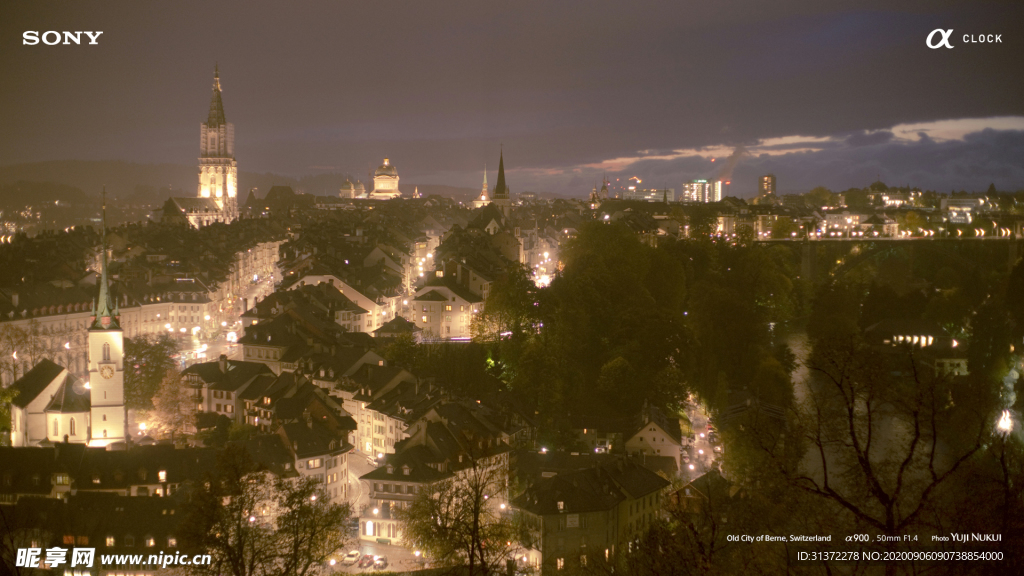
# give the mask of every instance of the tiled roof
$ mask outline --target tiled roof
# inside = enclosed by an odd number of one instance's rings
[[[48,413],[77,413],[88,412],[90,409],[90,392],[78,378],[68,373],[52,399],[45,408],[44,411]]]
[[[10,386],[17,391],[12,403],[21,408],[25,408],[32,401],[51,383],[60,375],[64,368],[48,359],[43,359],[28,372]]]

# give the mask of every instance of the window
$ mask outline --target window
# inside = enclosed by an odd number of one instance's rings
[[[104,343],[102,349],[102,357],[104,362],[110,362],[110,347],[109,343]]]
[[[107,536],[106,539],[106,545],[107,547],[111,547],[115,546],[115,537],[113,536]]]
[[[445,311],[452,311],[452,305],[445,305]]]
[[[126,547],[130,547],[134,546],[134,540],[133,536],[129,535],[124,538],[124,546]]]
[[[581,555],[580,558],[580,566],[582,567],[586,567],[587,565],[587,556],[585,555]]]
[[[145,541],[145,546],[148,547],[154,547],[155,545],[155,539],[152,537],[147,537]]]
[[[560,570],[564,569],[564,558],[557,558],[556,561],[556,567],[559,571]]]
[[[564,506],[564,501],[558,501],[557,504],[557,509],[560,511],[564,511],[565,507]]]
[[[323,464],[323,460],[319,458],[309,460],[306,467],[312,469],[317,468],[321,468]]]
[[[168,537],[168,547],[173,548],[177,546],[177,543],[176,538],[172,537]]]
[[[167,475],[166,470],[161,470],[158,472],[158,476],[159,482],[166,482],[167,478]]]
[[[68,474],[55,474],[55,484],[60,485],[69,485],[70,481]]]
[[[69,428],[71,437],[76,435],[76,422],[74,418],[70,418],[70,426]]]

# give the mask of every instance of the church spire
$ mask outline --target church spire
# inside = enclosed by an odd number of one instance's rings
[[[108,279],[106,229],[106,195],[104,186],[102,196],[103,200],[102,209],[101,240],[101,275],[98,299],[94,312],[94,321],[91,329],[101,329],[118,328],[116,312],[117,306],[113,303],[110,293]]]
[[[485,164],[485,168],[484,172],[483,179],[482,189],[485,194],[488,190],[487,176],[487,172],[486,163]]]
[[[215,65],[215,71],[213,87],[213,92],[211,100],[210,109],[207,125],[209,127],[214,127],[222,125],[226,123],[221,94],[221,89],[219,75],[219,66]]]
[[[497,180],[492,197],[494,199],[508,199],[508,194],[505,180],[503,164],[503,150],[500,155]]]

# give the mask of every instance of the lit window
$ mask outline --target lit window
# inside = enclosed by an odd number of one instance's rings
[[[106,539],[106,545],[107,547],[111,547],[115,546],[115,538],[112,536],[107,536]]]
[[[564,569],[564,558],[557,558],[556,561],[556,566],[558,570],[560,570]]]
[[[563,511],[564,509],[564,501],[558,501],[557,503],[557,507],[559,511]]]
[[[167,476],[167,474],[165,470],[161,470],[158,472],[158,476],[159,482],[166,482]]]

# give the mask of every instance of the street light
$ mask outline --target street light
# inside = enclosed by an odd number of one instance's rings
[[[1009,410],[1003,410],[997,424],[997,428],[1005,435],[1010,433],[1013,428],[1013,423],[1011,415]]]

